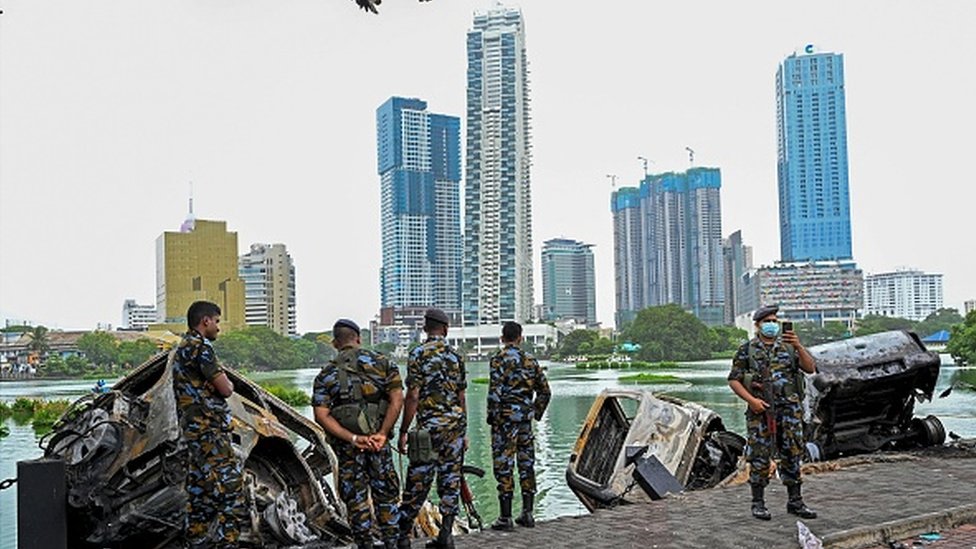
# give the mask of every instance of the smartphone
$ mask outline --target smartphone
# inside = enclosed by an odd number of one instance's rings
[[[783,321],[782,324],[782,328],[783,332],[792,332],[793,330],[793,322],[791,321]]]

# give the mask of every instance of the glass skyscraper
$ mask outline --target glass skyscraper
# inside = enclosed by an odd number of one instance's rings
[[[844,260],[852,257],[843,55],[819,52],[812,46],[806,46],[803,50],[787,57],[779,67],[776,77],[778,154],[778,177],[781,259],[786,262],[801,261]]]
[[[530,180],[531,157],[528,72],[523,19],[520,10],[497,6],[488,11],[475,13],[473,25],[467,36],[467,130],[463,283],[463,320],[467,325],[494,324],[509,320],[524,322],[532,320],[533,302],[532,226]]]
[[[460,121],[458,117],[428,113],[426,102],[419,99],[392,97],[377,109],[377,136],[378,170],[381,181],[381,208],[382,262],[380,280],[382,307],[436,306],[448,311],[458,311],[460,307],[460,261],[461,247],[459,201],[460,169]]]
[[[559,238],[543,242],[542,257],[542,271],[544,315],[543,320],[550,321],[574,319],[579,324],[596,325],[594,258],[591,249],[592,245],[573,240]]]

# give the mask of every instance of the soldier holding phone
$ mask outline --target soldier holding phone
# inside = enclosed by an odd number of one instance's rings
[[[728,378],[730,388],[748,404],[746,414],[748,434],[746,457],[751,466],[750,481],[752,492],[752,516],[762,520],[769,520],[771,516],[764,503],[764,490],[768,482],[771,458],[778,453],[780,460],[780,476],[788,491],[789,497],[787,512],[805,518],[816,518],[816,513],[804,504],[801,493],[800,462],[804,452],[802,399],[803,395],[803,372],[812,374],[816,371],[814,359],[801,343],[789,321],[780,322],[777,316],[778,306],[766,306],[757,310],[753,316],[757,336],[737,349]]]

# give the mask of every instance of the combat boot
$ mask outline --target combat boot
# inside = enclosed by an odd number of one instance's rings
[[[506,496],[499,496],[500,515],[490,527],[494,530],[501,531],[510,531],[514,530],[514,526],[511,515],[512,503],[512,498],[511,494]]]
[[[801,484],[792,484],[787,486],[789,497],[787,505],[787,512],[798,516],[802,518],[810,519],[817,518],[817,513],[806,506],[802,499],[801,490]]]
[[[535,525],[533,514],[534,494],[523,494],[522,498],[523,500],[522,511],[519,517],[514,520],[519,525],[524,527],[533,528]]]
[[[441,526],[436,539],[427,542],[426,547],[433,549],[454,549],[455,547],[453,536],[453,527],[455,516],[453,515],[443,515]]]
[[[762,520],[771,520],[771,515],[765,505],[764,498],[764,486],[757,484],[751,484],[752,496],[751,512],[753,517]]]
[[[411,541],[407,532],[401,532],[396,542],[395,547],[397,549],[411,549]]]

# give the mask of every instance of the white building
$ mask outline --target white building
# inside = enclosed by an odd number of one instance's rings
[[[866,275],[864,282],[864,314],[904,318],[920,322],[937,310],[943,307],[943,275],[939,273],[925,273],[918,270],[905,269],[889,272]]]
[[[976,310],[976,299],[971,299],[973,300],[968,300],[964,302],[964,315],[967,315],[974,310]]]
[[[244,283],[245,297],[245,321],[247,325],[264,325],[284,336],[297,335],[297,328],[295,278],[295,269],[291,258],[283,244],[252,244],[249,253],[240,256],[239,267],[239,274]]]
[[[133,299],[126,299],[123,304],[122,315],[121,329],[133,331],[146,331],[149,325],[157,322],[157,310],[155,306],[151,305],[140,305]]]

